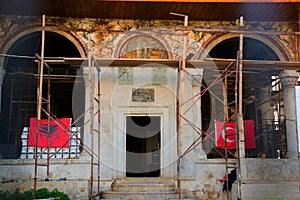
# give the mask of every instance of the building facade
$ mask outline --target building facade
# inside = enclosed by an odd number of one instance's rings
[[[298,67],[299,45],[297,40],[299,28],[298,21],[257,22],[248,20],[243,27],[240,21],[189,21],[186,29],[183,20],[142,20],[46,17],[43,29],[40,17],[3,15],[0,21],[0,42],[1,140],[1,167],[2,190],[27,189],[33,187],[34,178],[37,178],[37,187],[59,187],[75,199],[88,199],[91,192],[94,197],[100,191],[103,198],[116,198],[113,193],[121,193],[113,186],[139,183],[149,188],[146,183],[172,185],[170,197],[168,191],[159,190],[161,196],[151,196],[151,192],[124,191],[146,196],[131,196],[127,198],[177,198],[179,186],[184,198],[220,199],[222,184],[218,181],[230,170],[229,165],[237,166],[239,176],[232,189],[232,199],[240,195],[242,199],[298,199],[300,195],[299,186],[299,156],[294,89],[298,82]],[[46,147],[35,161],[34,147],[28,147],[25,133],[30,124],[29,119],[37,116],[37,95],[40,51],[44,51],[44,72],[42,114],[42,119],[72,118],[72,127],[80,127],[74,131],[74,149],[54,149],[59,153],[48,152]],[[218,137],[216,129],[216,121],[238,121],[238,119],[254,121],[255,147],[243,148],[245,130],[239,126],[238,158],[233,156],[237,149],[217,148]],[[241,79],[236,78],[240,60],[244,66]],[[49,174],[46,166],[37,166],[37,162],[45,163],[50,154]],[[233,140],[226,135],[227,146]],[[45,29],[44,50],[42,33]],[[52,178],[48,183],[44,178]],[[242,37],[243,46],[239,46]],[[68,181],[59,181],[63,177]]]

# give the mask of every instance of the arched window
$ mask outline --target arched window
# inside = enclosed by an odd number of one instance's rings
[[[265,112],[257,103],[266,101],[272,104],[269,109],[272,110],[274,105],[280,104],[280,99],[274,99],[272,96],[271,91],[268,99],[262,99],[262,88],[271,88],[272,77],[278,75],[279,71],[275,70],[259,70],[260,65],[256,65],[257,70],[247,71],[243,72],[243,114],[244,120],[254,120],[255,124],[256,144],[256,149],[246,149],[246,156],[251,157],[255,157],[260,153],[266,153],[268,157],[273,157],[273,151],[276,141],[269,141],[268,144],[265,142],[269,135],[275,133],[275,128],[274,119],[261,117],[259,114]],[[270,48],[267,44],[257,39],[245,37],[243,41],[243,60],[269,60],[278,61],[279,59],[274,50]],[[239,37],[234,37],[225,40],[213,47],[209,53],[209,57],[213,58],[228,59],[236,59],[239,48]],[[235,100],[235,91],[236,77],[235,74],[227,77],[226,86],[227,110],[229,117],[226,119],[230,121],[235,121]],[[208,154],[208,158],[222,157],[224,153],[224,149],[218,149],[214,148],[215,140],[207,138],[211,140],[209,145],[204,145]],[[211,109],[212,116],[216,118],[221,110],[215,109]],[[213,107],[218,108],[217,101],[211,102]],[[267,129],[271,128],[272,130],[265,131],[264,123],[268,125]],[[203,110],[201,115],[205,118],[207,111]],[[211,99],[203,99],[202,104]],[[225,110],[225,104],[222,109]],[[222,116],[221,120],[225,120]],[[207,122],[203,121],[204,125]],[[274,124],[274,131],[272,128]],[[226,116],[225,112],[223,116],[225,116]],[[210,146],[210,148],[206,147]]]
[[[3,147],[1,154],[6,158],[18,158],[21,144],[21,135],[24,127],[29,127],[29,121],[31,117],[37,117],[37,92],[38,70],[38,65],[35,59],[9,57],[5,59],[4,66],[6,73],[4,77],[2,89],[2,106],[0,118],[1,123],[0,132],[0,143]],[[52,65],[51,66],[50,76],[48,78],[48,68],[44,66],[43,102],[42,107],[47,111],[47,104],[48,94],[50,94],[50,108],[52,115],[60,118],[64,117],[69,118],[73,118],[72,109],[72,94],[74,82],[77,75],[77,69],[64,64],[60,65]],[[45,57],[80,57],[80,54],[74,44],[60,34],[52,32],[46,32],[45,43]],[[33,57],[41,52],[41,32],[33,32],[18,39],[10,48],[7,53],[8,54]],[[15,145],[18,150],[13,153],[8,155],[7,148]],[[42,118],[47,118],[47,113],[42,112]],[[84,102],[83,96],[81,101]],[[50,84],[48,87],[48,79]]]

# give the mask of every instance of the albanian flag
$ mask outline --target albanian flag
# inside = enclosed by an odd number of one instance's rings
[[[64,148],[69,147],[70,133],[71,119],[69,118],[60,118],[62,119],[54,120],[50,120],[50,130],[48,130],[48,121],[47,119],[41,120],[39,120],[39,124],[38,129],[39,129],[38,136],[38,147],[42,147],[47,148],[48,146],[48,140],[50,141],[50,145],[49,148]],[[30,118],[30,124],[28,140],[28,146],[36,146],[36,137],[37,119],[35,118]]]
[[[226,122],[226,126],[224,126],[224,122],[216,121],[215,125],[216,143],[216,148],[223,149],[225,148],[225,140],[226,138],[226,143],[227,149],[236,149],[236,133],[235,122]],[[254,121],[252,120],[245,120],[244,123],[244,134],[245,148],[247,149],[251,149],[256,148],[255,134],[254,131]]]

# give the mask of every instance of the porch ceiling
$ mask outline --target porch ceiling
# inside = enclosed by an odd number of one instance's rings
[[[156,0],[96,0],[36,0],[0,0],[0,15],[19,15],[40,16],[44,13],[46,16],[69,17],[74,17],[83,18],[88,17],[92,18],[129,19],[141,19],[150,20],[154,19],[169,20],[182,20],[182,17],[170,15],[170,12],[174,12],[188,15],[190,20],[217,21],[234,21],[242,15],[248,21],[298,21],[298,13],[299,5],[298,0],[283,1],[289,3],[277,3],[280,1],[268,1],[234,0],[224,1],[216,0],[212,1],[196,0],[177,0],[173,1],[169,0],[160,1]]]

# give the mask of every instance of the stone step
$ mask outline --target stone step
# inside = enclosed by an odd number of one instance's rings
[[[127,192],[109,191],[105,191],[103,192],[102,193],[102,198],[107,199],[116,199],[135,200],[162,200],[175,199],[179,196],[178,195],[177,191],[173,191],[155,192]]]
[[[115,181],[118,183],[123,184],[173,184],[175,183],[174,179],[170,178],[150,178],[146,177],[148,178],[125,178]]]
[[[171,191],[175,191],[175,185],[173,184],[152,183],[145,184],[141,184],[133,183],[129,184],[121,183],[121,184],[117,182],[112,185],[112,189],[113,191],[126,192],[130,191],[131,192],[156,192]]]
[[[181,198],[181,200],[199,200],[199,198]],[[170,200],[179,200],[179,198],[169,198],[171,199],[167,199]]]
[[[164,178],[158,177],[160,178],[126,178],[115,181],[112,185],[111,190],[102,192],[102,198],[107,199],[125,199],[130,200],[128,199],[139,200],[173,200],[178,199],[178,194],[175,185],[174,179],[168,178]],[[182,200],[185,195],[183,191],[182,196]]]
[[[199,198],[181,198],[181,200],[199,200]],[[164,199],[167,200],[179,200],[179,198],[166,198],[168,199]],[[115,199],[105,199],[108,200],[124,200],[122,199],[117,199],[113,198]],[[160,199],[155,199],[158,200],[162,200]]]

